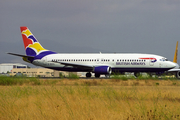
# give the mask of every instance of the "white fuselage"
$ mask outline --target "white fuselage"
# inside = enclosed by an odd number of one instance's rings
[[[33,61],[33,64],[44,67],[52,69],[66,71],[85,72],[94,72],[83,68],[84,67],[76,67],[76,65],[89,66],[95,67],[100,66],[107,66],[111,67],[112,71],[115,72],[161,72],[166,71],[175,67],[174,63],[169,61],[165,58],[161,56],[152,54],[135,54],[131,53],[127,54],[90,54],[86,53],[88,54],[54,54],[48,55],[42,58],[43,59],[38,59]],[[60,63],[69,63],[73,65],[65,65]]]

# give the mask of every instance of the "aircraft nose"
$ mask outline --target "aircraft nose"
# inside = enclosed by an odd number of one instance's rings
[[[170,67],[168,68],[175,68],[176,66],[176,64],[172,62],[169,62],[168,66]]]
[[[179,69],[179,65],[178,64],[173,62],[175,65],[174,69]]]

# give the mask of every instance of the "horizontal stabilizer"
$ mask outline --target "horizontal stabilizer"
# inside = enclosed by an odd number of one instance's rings
[[[30,56],[18,54],[12,53],[6,53],[8,54],[17,56],[21,57],[34,58],[34,56]]]

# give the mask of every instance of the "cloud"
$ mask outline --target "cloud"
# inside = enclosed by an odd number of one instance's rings
[[[31,31],[45,48],[61,52],[61,51],[66,52],[95,52],[99,50],[107,52],[124,52],[153,53],[162,55],[172,59],[176,42],[180,37],[179,30],[180,32],[180,27],[179,23],[180,19],[179,13],[180,9],[180,0],[127,0],[93,0],[89,1],[79,0],[72,1],[64,0],[32,0],[28,1],[20,0],[6,0],[1,2],[0,7],[1,20],[0,21],[0,48],[2,52],[11,51],[25,53],[19,28],[21,26],[28,26]],[[3,58],[7,60],[7,61],[14,58],[9,56],[9,55],[3,54]]]

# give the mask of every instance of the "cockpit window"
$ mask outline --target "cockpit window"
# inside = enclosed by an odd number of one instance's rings
[[[168,59],[167,58],[164,58],[160,59],[160,61],[168,61]]]

